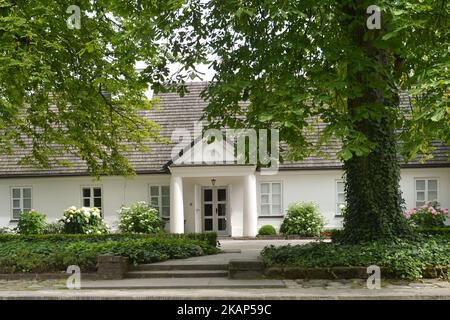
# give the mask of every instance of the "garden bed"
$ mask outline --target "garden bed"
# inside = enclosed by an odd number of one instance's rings
[[[344,245],[336,243],[312,243],[303,245],[275,247],[271,246],[264,249],[262,255],[266,268],[267,275],[274,277],[297,278],[307,277],[314,278],[335,278],[332,274],[333,268],[340,268],[346,272],[345,268],[352,268],[351,274],[360,275],[362,271],[368,276],[364,269],[371,265],[378,265],[382,271],[382,277],[415,279],[425,277],[441,277],[448,278],[447,270],[450,265],[450,244],[449,237],[444,235],[424,235],[408,240],[399,240],[393,243],[380,241],[355,245]]]
[[[173,259],[178,259],[217,253],[216,242],[216,235],[212,233],[202,234],[172,235],[167,234],[155,235],[114,234],[102,235],[34,235],[30,236],[14,235],[0,235],[0,273],[53,273],[64,272],[69,265],[78,265],[83,273],[96,272],[97,256],[104,254],[110,254],[127,257],[131,264],[150,263]]]

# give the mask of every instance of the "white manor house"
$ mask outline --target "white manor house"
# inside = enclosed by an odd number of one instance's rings
[[[214,231],[223,236],[255,236],[259,227],[268,224],[279,227],[290,203],[301,201],[315,201],[325,219],[327,229],[343,226],[339,206],[345,203],[341,164],[336,157],[339,146],[335,144],[326,150],[327,157],[311,157],[299,162],[281,163],[276,174],[264,174],[258,166],[241,164],[234,162],[219,163],[189,162],[185,158],[195,155],[197,145],[205,142],[200,139],[193,139],[192,148],[174,157],[172,144],[150,144],[151,150],[146,152],[130,152],[127,157],[137,173],[135,177],[105,176],[97,180],[87,175],[85,164],[75,156],[67,155],[65,160],[72,162],[72,167],[55,166],[50,169],[41,169],[16,164],[26,149],[17,154],[0,156],[0,227],[14,227],[22,211],[34,209],[45,213],[49,221],[55,221],[61,218],[64,210],[71,206],[99,207],[108,225],[114,225],[118,218],[118,211],[122,205],[129,205],[138,201],[145,201],[154,205],[167,223],[167,229],[174,233]],[[407,208],[417,207],[424,202],[437,199],[443,207],[450,207],[450,163],[448,159],[449,147],[437,144],[433,158],[423,163],[416,161],[401,164],[401,188]],[[159,108],[145,112],[144,116],[161,125],[161,134],[170,138],[175,130],[186,130],[190,132],[197,132],[194,127],[207,103],[198,96],[206,84],[195,82],[188,85],[189,93],[182,98],[175,93],[166,93],[159,95]],[[229,152],[225,143],[224,155]]]

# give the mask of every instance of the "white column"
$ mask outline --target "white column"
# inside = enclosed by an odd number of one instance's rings
[[[249,175],[244,177],[244,206],[243,229],[243,235],[246,236],[252,236],[250,237],[256,236],[257,232],[257,204],[256,179],[255,175]]]
[[[182,177],[171,175],[170,192],[170,233],[184,233],[184,215],[183,192]]]

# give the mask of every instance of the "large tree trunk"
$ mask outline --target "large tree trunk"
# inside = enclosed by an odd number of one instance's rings
[[[361,49],[365,56],[377,64],[379,68],[369,68],[364,70],[356,69],[353,64],[349,64],[347,69],[350,85],[360,88],[362,92],[361,96],[347,100],[349,113],[354,113],[370,104],[376,104],[381,110],[381,118],[374,117],[362,120],[356,124],[356,128],[361,132],[372,142],[377,144],[375,148],[368,156],[355,156],[344,162],[347,207],[344,219],[344,230],[342,236],[343,242],[352,243],[382,239],[391,239],[409,234],[410,230],[402,213],[402,206],[403,202],[399,184],[400,177],[394,120],[395,113],[393,109],[398,107],[398,96],[387,96],[388,86],[392,86],[385,77],[381,70],[389,70],[392,60],[389,51],[372,47],[372,41],[364,39],[364,34],[367,30],[365,23],[365,12],[369,3],[363,1],[346,4],[341,8],[346,14],[342,25],[350,35],[354,45]],[[372,32],[383,32],[375,30]]]

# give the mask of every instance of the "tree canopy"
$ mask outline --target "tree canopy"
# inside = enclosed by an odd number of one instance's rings
[[[8,154],[26,147],[32,151],[21,158],[22,163],[46,167],[52,166],[67,153],[73,153],[86,161],[89,170],[93,175],[104,174],[131,174],[132,169],[123,153],[134,148],[143,148],[145,141],[158,140],[158,125],[139,116],[139,111],[152,107],[155,103],[144,95],[150,84],[157,90],[160,84],[170,81],[169,63],[176,61],[164,42],[171,30],[168,18],[184,4],[179,0],[136,1],[122,0],[74,1],[68,0],[60,1],[48,0],[32,1],[0,0],[0,154]],[[147,66],[144,70],[136,70],[137,61]],[[80,9],[80,19],[76,20],[76,6]]]

